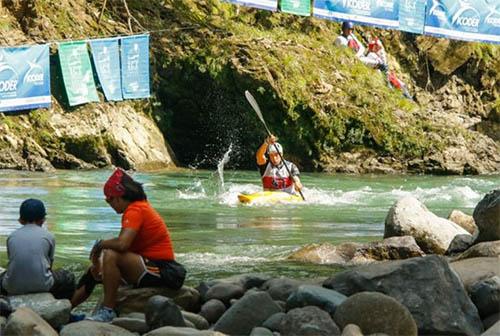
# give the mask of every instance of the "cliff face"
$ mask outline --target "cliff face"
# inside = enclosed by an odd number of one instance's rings
[[[55,104],[52,110],[4,116],[0,121],[0,168],[34,169],[99,167],[111,164],[134,168],[172,164],[173,152],[182,166],[213,167],[231,144],[235,154],[229,163],[236,167],[254,168],[254,152],[266,134],[242,93],[248,89],[254,94],[272,131],[279,136],[287,156],[306,169],[348,172],[411,172],[473,174],[500,171],[500,154],[498,142],[499,109],[500,55],[498,46],[465,43],[366,28],[359,31],[363,37],[374,31],[382,38],[391,57],[391,66],[408,85],[416,101],[405,100],[399,92],[388,88],[381,74],[360,64],[348,51],[335,48],[332,44],[340,25],[328,21],[240,8],[214,0],[128,1],[129,16],[121,0],[110,0],[98,25],[102,1],[64,0],[53,4],[42,0],[4,1],[0,25],[0,38],[5,46],[68,38],[74,39],[128,33],[128,19],[135,31],[160,31],[151,33],[151,67],[153,96],[150,100],[89,104],[76,108],[67,108],[56,56],[53,56],[53,92]]]

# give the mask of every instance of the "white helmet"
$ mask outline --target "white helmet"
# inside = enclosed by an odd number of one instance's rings
[[[275,153],[280,152],[278,153],[283,154],[283,147],[278,143],[276,142],[268,146],[268,153]]]

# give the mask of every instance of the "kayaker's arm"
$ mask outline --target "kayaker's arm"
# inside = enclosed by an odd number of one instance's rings
[[[266,138],[264,142],[259,148],[257,151],[256,156],[257,166],[261,166],[266,164],[268,160],[266,156],[266,153],[269,145],[270,145],[277,141],[277,138],[273,135],[271,135]]]
[[[303,186],[300,180],[299,176],[293,176],[294,184],[295,188],[298,190],[302,190],[303,188]]]
[[[266,164],[267,162],[266,154],[268,146],[267,142],[264,142],[259,148],[257,151],[256,156],[257,165],[261,166]]]

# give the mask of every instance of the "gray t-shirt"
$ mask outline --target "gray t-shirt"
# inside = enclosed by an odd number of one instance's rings
[[[3,279],[2,286],[8,293],[12,295],[36,292],[48,292],[54,283],[51,267],[54,259],[55,241],[53,234],[49,232],[45,229],[35,224],[27,224],[10,234],[7,240],[7,252],[9,260],[6,273]]]

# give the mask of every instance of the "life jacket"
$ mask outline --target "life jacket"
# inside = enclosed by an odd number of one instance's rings
[[[286,161],[277,166],[272,165],[269,161],[264,172],[262,175],[262,182],[264,190],[277,190],[286,192],[291,193],[295,193],[293,182],[293,178],[289,174],[285,165],[286,164],[290,170],[291,168],[291,162]]]

